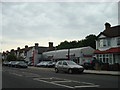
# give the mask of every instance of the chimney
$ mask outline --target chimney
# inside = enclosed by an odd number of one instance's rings
[[[17,49],[19,52],[20,48],[20,47],[18,47]]]
[[[38,45],[40,44],[36,43],[35,44],[35,49],[38,49]]]
[[[53,42],[49,42],[49,49],[52,50],[53,50]]]
[[[105,24],[105,30],[109,29],[111,26],[107,21]]]
[[[11,52],[14,52],[14,49],[11,49]]]
[[[25,48],[28,48],[28,45],[25,45]]]
[[[28,50],[28,45],[25,45],[25,54]]]
[[[20,52],[20,47],[19,48],[18,46],[17,51]]]

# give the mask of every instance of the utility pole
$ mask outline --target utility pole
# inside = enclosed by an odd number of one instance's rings
[[[68,60],[70,60],[70,49],[68,49]]]

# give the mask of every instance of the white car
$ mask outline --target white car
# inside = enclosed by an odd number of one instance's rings
[[[55,72],[58,73],[60,71],[71,73],[77,72],[82,73],[84,71],[84,67],[77,64],[73,61],[69,60],[65,60],[61,61],[58,61],[55,66]]]

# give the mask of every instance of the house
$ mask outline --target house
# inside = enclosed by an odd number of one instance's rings
[[[53,42],[49,42],[49,46],[47,47],[41,46],[40,47],[38,43],[34,43],[36,44],[33,46],[28,47],[28,45],[25,45],[25,48],[20,49],[20,47],[17,48],[17,50],[12,49],[10,52],[8,51],[2,53],[2,59],[5,60],[6,60],[7,56],[11,53],[14,53],[16,56],[18,60],[25,60],[26,62],[30,62],[34,65],[38,64],[41,60],[42,62],[42,53],[48,51],[55,50],[55,47],[53,46]]]
[[[41,60],[42,62],[42,53],[48,51],[54,50],[56,48],[53,46],[53,42],[49,42],[49,46],[47,47],[39,46],[38,42],[37,44],[36,42],[35,45],[30,47],[29,48],[27,44],[25,47],[25,48],[21,49],[18,47],[17,51],[16,49],[16,54],[17,58],[20,57],[24,58],[25,61],[30,62],[34,65],[38,64]]]
[[[84,47],[78,48],[68,49],[56,50],[45,52],[43,52],[42,56],[43,54],[43,59],[46,60],[51,60],[55,61],[60,60],[72,60],[79,64],[81,64],[81,65],[85,62],[90,62],[90,60],[93,60],[94,49],[88,46],[89,47]]]
[[[96,49],[94,53],[96,58],[99,60],[100,60],[104,63],[114,64],[116,63],[120,64],[120,25],[110,27],[112,26],[108,23],[105,23],[105,30],[98,35],[96,41]]]

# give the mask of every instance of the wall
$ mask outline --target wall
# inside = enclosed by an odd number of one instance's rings
[[[82,59],[83,60],[91,60],[94,58],[92,57],[84,57],[84,55],[93,56],[94,50],[93,48],[89,47],[85,47],[81,48],[78,48],[70,49],[70,54],[69,52],[71,59],[75,59],[79,61],[81,65],[81,63],[83,63]],[[45,52],[43,54],[44,59],[50,57],[50,56],[54,58],[51,59],[58,59],[56,60],[63,59],[68,59],[67,55],[68,57],[68,49],[64,49],[62,50],[57,50],[53,51]]]

